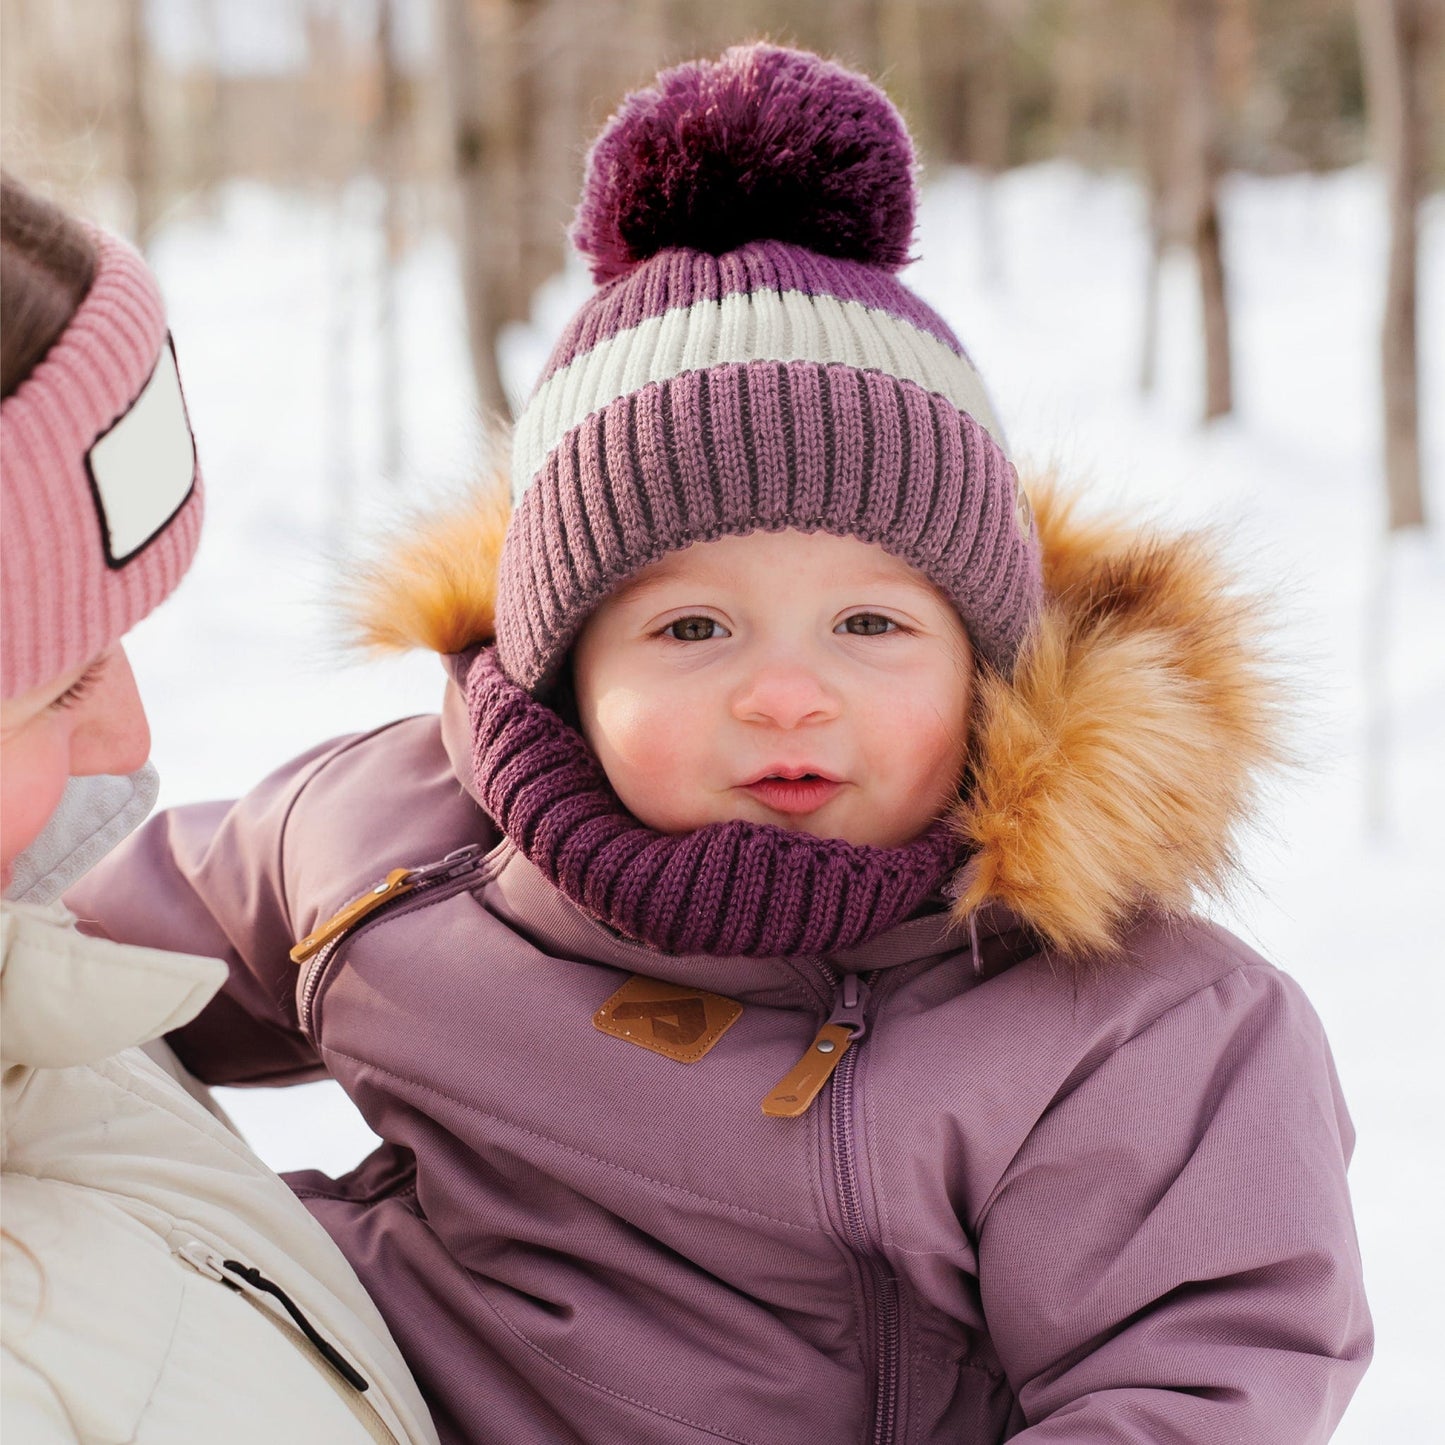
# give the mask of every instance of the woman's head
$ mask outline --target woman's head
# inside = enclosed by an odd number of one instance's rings
[[[15,858],[43,830],[69,777],[133,771],[145,761],[150,736],[120,638],[176,586],[194,555],[201,519],[201,479],[158,289],[140,257],[127,244],[81,223],[5,176],[0,205],[0,541],[0,855],[7,877]]]

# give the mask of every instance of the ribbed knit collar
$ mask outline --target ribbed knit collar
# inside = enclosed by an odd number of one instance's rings
[[[520,851],[570,900],[619,933],[669,953],[759,957],[828,953],[856,946],[906,920],[939,888],[959,861],[959,845],[946,822],[937,823],[917,841],[899,848],[883,850],[742,821],[714,824],[676,836],[643,825],[623,807],[583,737],[554,711],[507,678],[490,647],[478,653],[467,671],[465,685],[471,726],[473,785],[479,802]]]

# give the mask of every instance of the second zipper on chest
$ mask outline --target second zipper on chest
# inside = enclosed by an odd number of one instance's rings
[[[370,925],[443,899],[478,884],[480,874],[492,856],[475,843],[455,850],[436,862],[413,868],[398,868],[326,921],[293,948],[291,958],[304,969],[297,990],[298,1017],[302,1032],[314,1037],[312,1025],[315,1000],[325,976],[342,945]]]

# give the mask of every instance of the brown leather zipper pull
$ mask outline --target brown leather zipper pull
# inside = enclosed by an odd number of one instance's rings
[[[382,882],[349,903],[296,944],[290,951],[290,959],[297,964],[305,963],[331,941],[374,911],[390,901],[409,892],[414,885],[412,869],[398,868],[391,871]]]
[[[805,1054],[762,1101],[763,1114],[773,1117],[797,1117],[804,1113],[830,1078],[853,1040],[854,1030],[845,1025],[828,1022],[817,1034]]]
[[[762,1104],[763,1114],[773,1117],[797,1117],[805,1112],[832,1076],[850,1045],[863,1037],[868,1028],[866,1013],[870,990],[862,978],[850,972],[837,981],[832,1012],[803,1056],[765,1098]]]

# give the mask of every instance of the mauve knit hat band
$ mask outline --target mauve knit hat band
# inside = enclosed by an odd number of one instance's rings
[[[503,551],[497,603],[497,653],[508,675],[535,695],[547,691],[588,614],[624,579],[673,549],[755,530],[822,530],[876,543],[924,572],[956,606],[979,656],[1007,675],[1041,600],[1040,564],[1031,522],[982,382],[948,325],[891,274],[908,259],[914,212],[911,145],[898,112],[869,81],[809,54],[754,45],[662,74],[653,88],[630,97],[594,146],[574,236],[604,287],[573,318],[517,424],[513,453],[514,514]]]
[[[0,406],[0,632],[0,680],[6,700],[64,676],[101,654],[172,591],[193,559],[202,519],[202,486],[196,454],[159,291],[141,256],[107,232],[91,232],[97,254],[94,280],[65,330],[28,378]]]

